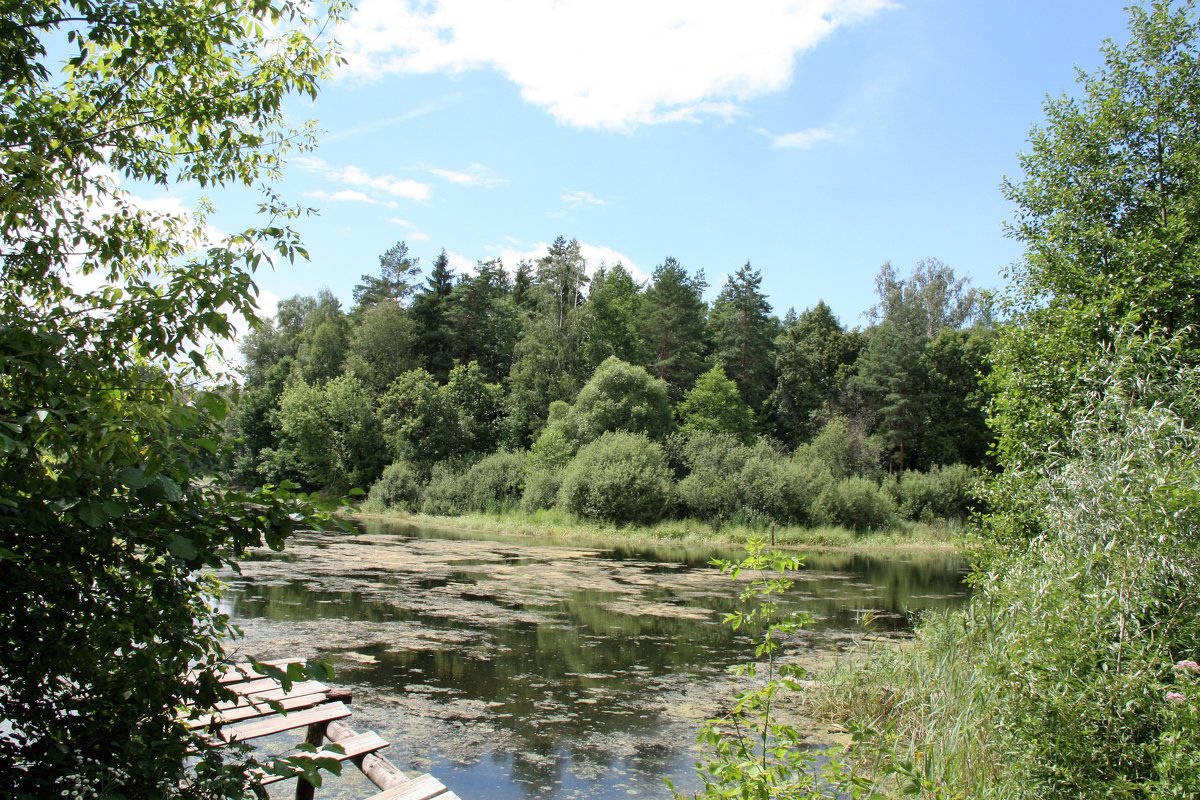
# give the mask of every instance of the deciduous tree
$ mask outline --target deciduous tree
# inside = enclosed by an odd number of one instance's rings
[[[245,757],[185,728],[177,709],[212,704],[220,695],[215,671],[228,622],[211,603],[212,584],[197,570],[221,565],[253,545],[280,546],[293,527],[310,523],[309,508],[276,491],[235,492],[199,474],[219,446],[223,396],[204,389],[215,353],[203,343],[229,337],[238,316],[255,317],[253,271],[268,254],[304,255],[287,220],[294,215],[267,189],[263,216],[232,236],[214,242],[201,210],[187,216],[151,212],[129,192],[130,184],[256,185],[277,175],[289,143],[306,138],[286,123],[282,101],[296,91],[312,97],[332,56],[306,3],[276,0],[249,3],[202,0],[90,0],[86,2],[6,2],[0,30],[0,468],[0,767],[7,797],[56,797],[64,788],[124,797],[243,796],[248,788]]]

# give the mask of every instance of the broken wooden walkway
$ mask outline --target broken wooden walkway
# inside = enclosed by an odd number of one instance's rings
[[[316,681],[295,681],[286,692],[278,680],[259,674],[248,662],[228,667],[220,682],[239,696],[234,700],[221,703],[209,713],[188,719],[186,724],[193,728],[206,727],[227,741],[247,741],[289,731],[304,732],[302,742],[318,747],[317,752],[306,755],[352,762],[380,791],[369,796],[366,800],[461,800],[458,796],[430,774],[410,777],[378,753],[390,744],[373,732],[358,733],[349,726],[351,693],[347,690],[335,689]],[[312,800],[315,787],[298,774],[289,776],[262,775],[258,783],[264,786],[286,780],[296,780],[296,800]],[[263,661],[263,664],[284,669],[295,660]],[[342,752],[328,748],[329,744],[338,744]],[[283,755],[300,755],[300,750]]]

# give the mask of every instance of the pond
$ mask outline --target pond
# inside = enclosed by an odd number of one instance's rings
[[[259,658],[320,657],[335,666],[336,684],[354,690],[354,729],[375,731],[393,744],[384,754],[406,771],[431,771],[463,798],[546,798],[668,797],[662,778],[669,775],[681,788],[696,787],[694,737],[703,719],[721,712],[737,685],[726,669],[752,656],[750,645],[719,622],[722,614],[735,608],[739,586],[706,564],[713,557],[736,558],[738,551],[679,546],[648,549],[553,545],[524,537],[500,538],[368,522],[360,535],[309,533],[292,538],[285,553],[258,555],[242,563],[242,575],[225,575],[229,588],[222,605],[245,632],[236,649]],[[790,657],[807,666],[820,666],[863,638],[865,619],[873,636],[902,635],[920,610],[953,607],[965,598],[962,561],[950,556],[880,558],[843,554],[810,554],[788,601],[816,619],[790,646]],[[353,792],[357,769],[335,782]]]

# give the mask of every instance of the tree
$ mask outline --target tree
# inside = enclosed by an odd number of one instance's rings
[[[639,330],[649,355],[648,367],[651,373],[667,383],[672,403],[677,403],[705,369],[705,359],[708,349],[705,325],[707,307],[701,295],[707,286],[702,272],[690,277],[674,258],[668,256],[662,265],[656,268],[651,286],[646,290]]]
[[[660,446],[643,435],[620,431],[607,433],[583,447],[565,471],[559,494],[560,503],[571,513],[590,518],[603,519],[622,524],[648,524],[661,517],[670,495],[671,487],[670,475]]]
[[[1066,439],[1072,407],[1069,397],[1077,375],[1100,353],[1097,345],[1113,342],[1112,329],[1127,324],[1164,332],[1193,331],[1180,344],[1196,358],[1199,316],[1195,299],[1200,292],[1200,71],[1200,42],[1196,22],[1196,2],[1159,1],[1129,9],[1130,41],[1123,47],[1109,41],[1102,49],[1105,65],[1078,78],[1081,95],[1046,100],[1044,123],[1032,130],[1027,151],[1020,156],[1022,178],[1004,182],[1003,191],[1017,209],[1007,232],[1026,247],[1025,256],[1012,272],[1013,289],[1005,299],[1012,321],[998,341],[992,384],[997,394],[992,416],[1001,464],[1038,463],[1053,442]]]
[[[439,389],[457,415],[459,429],[462,434],[462,452],[471,455],[483,455],[493,452],[500,443],[501,427],[504,409],[503,388],[498,383],[488,382],[483,371],[475,361],[465,365],[456,365],[449,374],[447,383]]]
[[[899,473],[914,465],[924,435],[930,411],[927,365],[922,358],[927,339],[924,333],[924,318],[914,306],[899,306],[890,317],[871,330],[866,347],[856,364],[856,373],[850,382],[867,397],[877,416],[876,430],[888,448],[892,465]]]
[[[419,331],[416,347],[422,366],[440,381],[445,381],[453,364],[453,330],[449,319],[450,297],[454,287],[453,275],[446,252],[443,248],[434,262],[424,290],[416,295],[411,306],[411,315]]]
[[[406,310],[394,303],[378,303],[365,308],[359,315],[356,324],[350,332],[344,368],[347,373],[355,375],[374,394],[381,392],[400,374],[417,366],[413,344],[418,336],[415,324]]]
[[[918,321],[926,337],[933,338],[945,327],[958,328],[977,320],[987,322],[991,317],[986,298],[973,288],[967,278],[956,278],[952,269],[936,258],[928,258],[917,262],[907,279],[900,280],[890,262],[884,262],[876,278],[876,291],[879,301],[867,314],[874,324],[897,314],[903,307]]]
[[[414,280],[419,274],[419,259],[410,257],[407,244],[403,241],[399,241],[379,257],[380,269],[380,276],[362,275],[361,282],[354,287],[353,293],[356,309],[364,309],[381,302],[390,301],[401,305],[415,289]]]
[[[454,360],[461,364],[477,362],[489,382],[499,382],[508,375],[513,364],[514,352],[520,332],[520,320],[510,298],[510,284],[502,263],[497,259],[478,262],[475,275],[462,275],[448,299],[447,319],[451,329],[451,351]]]
[[[753,438],[755,421],[753,412],[742,399],[736,383],[727,377],[723,369],[718,365],[702,375],[685,395],[677,410],[681,429],[685,431],[700,431],[729,434],[747,445]]]
[[[463,438],[459,417],[447,393],[441,392],[433,376],[421,369],[414,369],[399,375],[378,400],[377,412],[385,440],[394,461],[407,461],[427,473],[431,466],[461,453],[463,449]]]
[[[641,288],[621,263],[611,268],[600,267],[591,278],[591,286],[587,301],[582,310],[584,314],[582,347],[584,362],[593,370],[608,358],[614,356],[625,362],[641,365],[645,363],[644,348],[636,329],[642,301]]]
[[[305,31],[321,29],[305,4],[283,0],[250,3],[96,0],[85,2],[6,3],[0,55],[0,319],[0,637],[5,654],[0,669],[0,768],[9,797],[55,796],[66,786],[130,797],[243,796],[247,790],[246,758],[185,727],[176,709],[210,705],[222,696],[216,676],[228,623],[210,601],[213,585],[197,570],[219,566],[253,545],[281,546],[291,529],[312,523],[311,508],[280,491],[237,492],[199,474],[219,445],[226,401],[209,389],[216,348],[196,343],[228,339],[238,316],[254,319],[253,271],[269,254],[305,255],[287,221],[294,214],[267,189],[264,218],[222,241],[211,242],[201,211],[187,216],[150,212],[125,188],[132,183],[254,186],[278,173],[289,142],[308,140],[286,123],[282,102],[295,91],[312,96],[333,55]]]
[[[278,414],[279,435],[276,447],[263,452],[264,472],[273,480],[297,479],[312,489],[321,489],[340,494],[352,488],[367,488],[375,481],[389,460],[384,456],[385,445],[372,401],[372,394],[356,376],[341,375],[323,384],[308,384],[302,381],[289,385],[280,396]]]
[[[982,300],[965,279],[956,279],[952,269],[934,258],[918,262],[909,279],[899,280],[890,263],[884,263],[876,280],[879,302],[871,314],[880,321],[869,332],[867,344],[858,360],[851,384],[862,393],[877,416],[876,428],[890,452],[892,465],[898,472],[913,467],[929,466],[929,451],[923,451],[941,410],[934,403],[930,371],[932,364],[925,357],[925,351],[931,340],[947,331],[953,331],[976,317],[988,318]],[[953,407],[958,404],[952,397],[939,398]]]
[[[537,261],[533,286],[526,292],[525,303],[532,309],[525,317],[522,334],[515,350],[515,360],[508,377],[514,444],[523,446],[541,430],[550,403],[557,400],[571,401],[589,374],[581,350],[585,326],[579,309],[584,303],[587,283],[586,266],[577,241],[568,242],[560,235],[551,246],[547,255]]]
[[[793,447],[811,438],[823,422],[833,416],[836,403],[850,367],[858,357],[858,352],[830,308],[822,301],[802,314],[778,336],[775,344],[777,383],[769,403],[777,420],[777,432],[783,440]]]
[[[564,432],[575,449],[596,439],[605,432],[620,431],[643,434],[652,439],[661,439],[669,433],[672,426],[672,417],[665,383],[651,376],[644,368],[631,365],[615,357],[610,357],[602,363],[580,391],[575,402],[562,420]]]
[[[779,321],[770,315],[771,307],[761,291],[761,274],[747,263],[729,278],[713,305],[707,322],[714,347],[713,358],[736,383],[746,404],[757,413],[762,412],[767,398],[775,387],[774,341],[780,330]]]

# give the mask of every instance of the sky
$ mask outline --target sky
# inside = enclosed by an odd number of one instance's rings
[[[1075,70],[1096,68],[1103,39],[1126,40],[1126,16],[1120,0],[509,0],[362,0],[338,33],[347,62],[324,86],[318,100],[290,102],[289,116],[317,119],[322,132],[316,150],[294,156],[278,187],[284,198],[320,211],[296,223],[312,259],[258,274],[263,304],[328,287],[348,309],[361,274],[378,274],[378,256],[402,239],[427,268],[443,248],[460,274],[482,259],[501,258],[510,271],[521,258],[537,258],[558,235],[579,240],[591,268],[620,262],[642,280],[671,255],[692,273],[703,269],[712,299],[727,277],[748,261],[762,276],[762,288],[778,315],[826,301],[845,326],[860,326],[874,299],[874,277],[887,260],[904,276],[919,259],[937,257],[979,288],[1002,288],[1005,267],[1020,259],[1021,247],[1002,231],[1012,209],[1000,192],[1003,177],[1020,178],[1018,158],[1047,97],[1076,91]],[[216,199],[220,228],[237,231],[236,203]]]

